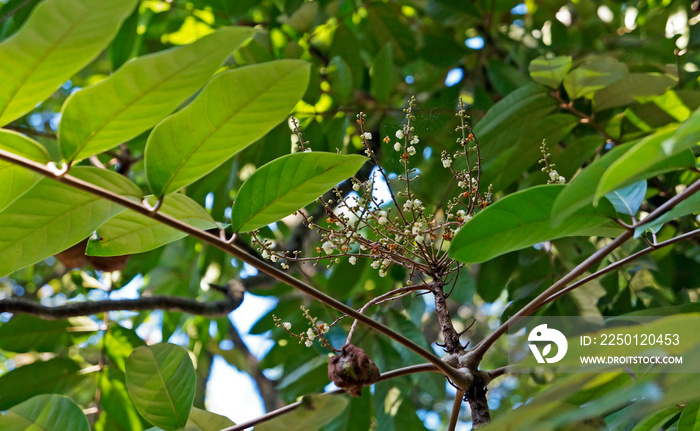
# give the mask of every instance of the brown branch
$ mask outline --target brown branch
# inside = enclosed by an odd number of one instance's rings
[[[268,413],[255,419],[220,430],[221,431],[241,431],[259,424],[266,422],[296,409],[302,405],[303,400],[288,405]],[[432,364],[429,363],[410,366],[387,372],[382,374],[374,383],[378,383],[387,380],[411,374],[425,372],[441,372]],[[336,395],[345,393],[345,389],[337,389],[323,394],[326,395]]]
[[[464,399],[464,391],[457,390],[454,400],[449,424],[447,430],[448,431],[455,431],[456,426],[458,421],[462,403]]]
[[[211,302],[200,302],[189,298],[169,296],[155,296],[132,299],[93,301],[76,302],[54,307],[44,306],[36,302],[23,298],[16,298],[0,300],[0,313],[4,312],[30,314],[45,319],[62,319],[79,316],[92,315],[112,311],[132,310],[130,311],[155,310],[177,311],[204,316],[223,316],[236,309],[242,301],[242,294],[237,297],[232,296],[223,300]]]
[[[652,244],[651,246],[613,263],[598,271],[584,278],[579,280],[551,296],[542,303],[544,305],[553,301],[582,285],[611,271],[627,264],[651,252],[695,236],[700,235],[700,228],[686,233],[662,242],[656,244]]]
[[[4,150],[0,149],[0,159],[26,168],[59,182],[100,197],[115,203],[167,225],[226,252],[238,259],[321,302],[360,321],[370,327],[403,345],[433,364],[445,374],[457,382],[461,382],[463,376],[450,366],[446,364],[431,352],[423,348],[403,335],[384,325],[358,312],[352,308],[271,265],[252,256],[235,244],[229,244],[218,236],[196,228],[165,214],[150,210],[139,203],[60,171],[56,172],[42,164]]]
[[[590,267],[601,260],[633,236],[635,228],[656,219],[700,190],[700,179],[666,202],[651,213],[643,220],[635,223],[628,229],[607,245],[594,253],[517,312],[492,333],[481,341],[470,353],[476,361],[480,361],[485,353],[497,339],[507,331],[509,326],[519,319],[528,315],[543,306],[550,297],[556,294],[581,275]]]

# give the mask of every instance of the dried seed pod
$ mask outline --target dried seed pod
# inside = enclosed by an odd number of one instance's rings
[[[363,387],[372,383],[378,379],[380,375],[378,368],[366,353],[362,349],[350,344],[345,344],[341,350],[341,354],[331,358],[328,368],[328,376],[338,387],[343,389],[350,395],[354,397],[359,397]]]

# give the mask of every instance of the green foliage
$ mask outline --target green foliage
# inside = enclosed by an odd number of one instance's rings
[[[27,401],[11,408],[4,416],[0,417],[0,424],[3,430],[14,431],[21,431],[31,429],[41,429],[47,431],[59,431],[67,429],[78,431],[89,431],[90,428],[87,419],[79,407],[69,398],[58,395],[39,395]]]
[[[0,429],[128,431],[157,430],[217,431],[233,425],[232,419],[203,410],[214,357],[220,356],[253,378],[269,409],[300,400],[299,408],[254,428],[339,431],[447,429],[452,400],[440,373],[414,374],[380,382],[357,398],[320,394],[328,384],[328,349],[313,341],[310,348],[275,325],[273,316],[291,324],[293,334],[306,334],[310,324],[298,308],[302,303],[319,322],[333,323],[341,315],[221,250],[248,252],[252,263],[274,255],[271,264],[356,310],[390,290],[431,280],[424,267],[407,264],[444,253],[446,307],[456,330],[470,347],[624,230],[613,219],[634,225],[634,237],[660,242],[697,230],[700,194],[696,193],[650,223],[642,219],[697,181],[700,134],[700,37],[696,2],[516,1],[185,0],[162,1],[0,0],[0,156],[15,155],[35,162],[35,167],[71,164],[60,182],[0,159],[0,307],[26,307],[0,317]],[[619,368],[598,375],[510,375],[490,381],[488,395],[494,423],[483,429],[618,430],[699,430],[696,375],[640,373],[633,378]],[[698,312],[700,246],[694,239],[653,251],[536,310],[541,315],[664,316]],[[171,296],[183,301],[216,301],[223,295],[210,286],[226,286],[270,299],[272,308],[255,323],[249,333],[274,341],[264,353],[228,317],[210,318],[171,310],[124,313],[46,320],[30,315],[28,305],[50,308],[124,297]],[[365,314],[431,351],[444,339],[430,295],[407,295],[367,308]],[[214,238],[237,233],[234,244],[214,247],[142,214],[68,185],[76,178],[137,203],[141,202]],[[424,361],[413,351],[360,324],[353,339],[384,372]],[[583,277],[647,247],[636,238],[578,276]],[[81,266],[71,269],[54,256],[89,238]],[[488,371],[505,365],[505,342],[501,338],[491,347],[479,367]],[[336,350],[344,344],[353,319],[339,319],[324,336]],[[133,255],[122,271],[102,272],[94,259]],[[454,114],[460,96],[467,104],[470,130]],[[406,130],[401,124],[411,95],[418,100]],[[293,265],[283,259],[298,249],[300,260]],[[348,227],[351,237],[338,237],[339,224]],[[290,133],[289,114],[297,119],[299,128]],[[546,166],[537,163],[545,140]],[[241,311],[253,313],[246,298]],[[463,407],[459,421],[471,420]],[[153,339],[180,344],[152,344]]]
[[[145,163],[149,184],[154,194],[160,197],[167,193],[177,190],[197,180],[261,137],[286,117],[304,92],[308,80],[309,68],[305,62],[296,60],[280,60],[259,65],[253,65],[225,72],[213,78],[193,102],[182,110],[160,123],[149,137],[145,152]]]
[[[175,430],[185,426],[189,417],[194,397],[196,378],[192,362],[186,350],[171,344],[159,344],[152,346],[141,346],[133,351],[126,363],[126,387],[131,398],[140,414],[151,423],[166,430]]]
[[[567,222],[553,229],[551,225],[551,215],[554,202],[566,187],[561,185],[543,185],[525,190],[509,195],[478,214],[457,233],[450,247],[450,256],[466,263],[487,261],[502,254],[534,245],[541,242],[569,236],[586,236],[594,232],[598,235],[615,235],[620,231],[610,221],[610,217],[614,217],[615,212],[612,206],[602,204],[597,208],[590,205],[567,217]]]
[[[282,157],[261,167],[241,187],[232,208],[232,227],[235,232],[254,230],[276,221],[300,209],[334,186],[355,173],[365,163],[366,158],[359,156],[349,156],[319,153],[299,153]]]

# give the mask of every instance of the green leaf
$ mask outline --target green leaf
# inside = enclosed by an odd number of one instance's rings
[[[302,398],[302,405],[290,413],[281,416],[255,426],[255,431],[275,431],[283,429],[286,431],[301,431],[316,430],[324,425],[343,412],[348,403],[348,397],[344,395],[307,395]]]
[[[84,380],[84,376],[79,374],[80,366],[70,359],[57,357],[46,361],[38,361],[19,367],[0,376],[0,388],[12,388],[12,390],[3,390],[0,394],[0,410],[5,410],[27,400],[36,395],[44,393],[66,393],[72,391]]]
[[[679,406],[673,406],[657,412],[652,412],[647,415],[630,430],[633,431],[656,431],[663,428],[666,423],[672,418],[678,414],[679,410]]]
[[[647,185],[645,180],[643,180],[611,192],[604,196],[610,201],[617,212],[633,216],[637,213],[646,195]]]
[[[0,261],[0,277],[56,254],[80,242],[91,234],[108,219],[124,211],[124,207],[45,177],[38,184],[0,213],[0,253],[3,257]],[[112,191],[123,196],[140,199],[141,193],[137,186],[121,175],[111,171],[90,167],[76,167],[69,172],[77,178]]]
[[[588,166],[571,181],[557,199],[552,210],[552,224],[556,227],[568,217],[579,209],[595,202],[595,192],[601,178],[614,162],[636,146],[634,142],[616,147]],[[642,175],[633,176],[626,183],[631,183],[663,173],[686,167],[695,166],[695,160],[689,150],[659,162]],[[663,139],[664,134],[657,139]]]
[[[590,206],[584,208],[567,218],[567,223],[554,228],[551,227],[550,216],[555,199],[566,186],[562,185],[544,185],[531,188],[509,195],[485,209],[464,225],[455,236],[449,250],[450,256],[464,263],[483,262],[508,252],[528,247],[541,242],[563,237],[588,235],[605,236],[618,234],[620,229],[610,222],[609,217],[614,217],[615,213],[611,205],[600,205],[598,209]]]
[[[380,50],[375,57],[372,63],[370,70],[371,83],[370,84],[370,92],[376,99],[380,103],[387,103],[392,92],[394,77],[392,48],[390,43],[386,43]]]
[[[656,234],[665,223],[688,214],[700,212],[700,193],[695,193],[688,198],[660,217],[652,221],[639,226],[635,229],[634,238],[637,238],[647,231],[652,231]]]
[[[141,417],[136,410],[129,396],[125,386],[123,373],[107,365],[98,378],[98,384],[101,392],[100,401],[102,412],[98,420],[94,425],[95,431],[140,431],[144,429]]]
[[[234,232],[254,230],[281,219],[293,213],[316,199],[334,186],[355,174],[367,159],[358,155],[343,155],[331,153],[312,152],[291,154],[274,160],[255,171],[241,187],[232,208],[232,227]]]
[[[3,66],[0,70],[0,125],[5,125],[32,110],[37,104],[47,98],[62,84],[96,57],[116,34],[121,23],[131,12],[139,1],[135,0],[46,0],[37,6],[23,27],[0,45],[0,56],[3,60]]]
[[[0,159],[0,182],[3,186],[0,189],[0,211],[1,211],[29,190],[41,180],[43,176],[27,169]],[[0,129],[0,149],[5,150],[32,160],[45,164],[50,160],[45,148],[35,141],[19,133],[10,130]]]
[[[696,401],[686,404],[682,411],[680,418],[678,422],[678,431],[700,431],[700,402]]]
[[[167,430],[174,430],[185,426],[191,410],[195,393],[196,379],[194,367],[187,351],[176,345],[163,343],[151,346],[138,347],[129,357],[126,364],[126,385],[130,396],[140,414],[154,425]]]
[[[546,58],[541,56],[531,61],[528,68],[531,78],[536,82],[547,86],[554,89],[558,88],[565,76],[569,71],[572,65],[572,58],[569,56],[562,56],[551,58]]]
[[[674,156],[696,146],[700,140],[700,109],[695,112],[674,131],[670,129],[661,130],[639,142],[611,165],[602,176],[596,191],[596,200],[613,190],[641,179],[648,178],[659,174],[657,168],[661,163],[668,162]]]
[[[87,244],[86,254],[96,256],[114,256],[146,252],[185,237],[186,234],[149,217],[143,215],[131,210],[127,210],[107,221],[97,231],[98,239],[91,238]],[[210,214],[195,201],[183,194],[173,193],[164,198],[162,206],[159,211],[198,229],[210,229],[218,227]],[[153,196],[149,196],[148,201],[154,206],[157,199]]]
[[[7,351],[20,353],[35,352],[54,352],[61,348],[66,348],[77,341],[77,335],[96,332],[99,328],[92,320],[86,317],[74,318],[63,320],[46,320],[23,314],[16,314],[10,321],[0,324],[0,348]]]
[[[62,155],[65,161],[77,161],[110,149],[119,144],[129,140],[152,127],[176,108],[194,92],[205,84],[221,64],[239,45],[253,34],[253,29],[227,27],[206,36],[189,45],[138,58],[127,63],[108,78],[93,86],[74,93],[64,104],[59,131],[59,137]]]
[[[197,180],[213,170],[234,155],[263,136],[286,117],[303,95],[309,79],[309,64],[299,60],[280,60],[262,64],[243,67],[222,73],[212,79],[197,98],[185,108],[161,122],[150,135],[145,152],[145,164],[148,181],[154,194],[160,196],[179,189]]]
[[[563,81],[565,89],[571,100],[577,99],[604,88],[616,82],[626,76],[628,72],[627,66],[615,59],[610,57],[600,57],[575,69],[566,75]]]
[[[596,92],[593,97],[593,105],[594,111],[599,111],[611,108],[629,105],[643,98],[648,98],[663,94],[677,82],[674,79],[666,75],[652,74],[630,73],[618,81]]]
[[[0,428],[4,431],[32,431],[36,430],[47,431],[89,431],[90,429],[87,419],[81,408],[70,399],[62,395],[39,395],[10,409],[4,416],[0,416]]]
[[[186,427],[185,426],[185,431],[218,431],[225,428],[236,425],[227,417],[193,407]]]
[[[352,71],[345,61],[340,56],[336,56],[331,59],[327,68],[326,67],[328,81],[331,87],[331,93],[335,102],[338,104],[346,103],[350,97],[353,86],[352,75]]]

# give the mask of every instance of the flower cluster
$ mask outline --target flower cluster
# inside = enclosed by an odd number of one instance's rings
[[[468,122],[465,106],[460,99],[457,115],[461,121],[456,130],[462,134],[457,140],[462,149],[451,154],[443,152],[441,157],[442,165],[451,172],[458,189],[454,197],[445,196],[440,200],[446,202],[446,208],[442,209],[434,202],[428,202],[416,196],[412,183],[420,178],[410,162],[421,142],[413,125],[414,119],[415,99],[411,98],[405,112],[406,121],[394,134],[395,140],[387,136],[381,141],[401,153],[399,160],[404,172],[396,174],[396,180],[391,181],[370,142],[372,134],[364,129],[366,116],[362,113],[357,115],[358,134],[365,147],[365,153],[374,161],[379,171],[364,182],[352,177],[351,187],[358,197],[351,199],[339,189],[334,190],[332,199],[322,198],[318,200],[326,212],[325,220],[317,220],[301,211],[303,224],[319,233],[320,240],[315,257],[299,257],[300,251],[279,252],[272,241],[258,238],[258,234],[253,231],[253,239],[263,258],[276,262],[286,269],[290,262],[324,262],[329,269],[344,258],[353,266],[361,259],[371,259],[370,267],[378,272],[379,277],[387,277],[392,266],[399,265],[409,270],[407,284],[411,284],[414,276],[428,274],[434,278],[435,268],[439,268],[444,278],[463,266],[447,257],[449,243],[462,225],[470,220],[475,212],[487,206],[491,201],[491,187],[484,192],[480,188],[481,163],[478,142]],[[390,186],[391,202],[385,202],[376,198],[379,176]],[[294,120],[295,132],[302,147],[306,144]],[[313,342],[313,337],[306,336],[304,342]]]
[[[306,347],[312,347],[315,339],[318,338],[321,345],[331,350],[336,351],[324,336],[330,329],[330,325],[319,321],[315,317],[311,316],[308,310],[303,305],[300,308],[305,317],[310,322],[310,327],[304,332],[298,334],[291,331],[292,325],[290,322],[283,321],[273,314],[273,319],[276,326],[284,330],[288,334],[293,337],[299,339],[299,343],[304,343]]]
[[[551,153],[549,153],[544,139],[540,147],[540,150],[542,154],[542,158],[538,162],[544,165],[541,169],[541,171],[547,173],[549,177],[548,184],[562,184],[566,183],[566,178],[562,176],[554,169],[555,164],[549,162],[549,157],[551,157]]]

